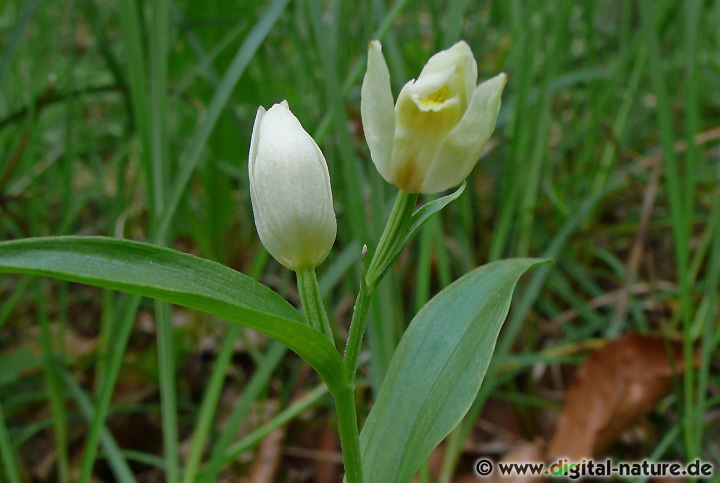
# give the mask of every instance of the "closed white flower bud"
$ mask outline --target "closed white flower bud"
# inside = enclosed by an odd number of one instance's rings
[[[330,178],[325,158],[315,142],[288,108],[287,102],[283,101],[266,111],[262,106],[258,109],[253,129],[248,164],[251,200],[256,227],[262,243],[272,256],[286,267],[294,271],[315,267],[322,263],[330,252],[336,236],[337,226],[333,206]]]
[[[403,87],[394,106],[388,70],[379,41],[372,41],[369,48],[368,65],[361,92],[361,112],[364,131],[374,164],[384,179],[409,193],[436,193],[460,184],[468,175],[478,160],[494,129],[501,102],[501,95],[507,80],[506,74],[500,74],[476,86],[477,66],[469,46],[462,41],[430,58],[417,80],[412,80]]]

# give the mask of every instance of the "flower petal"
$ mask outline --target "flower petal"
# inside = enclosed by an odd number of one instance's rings
[[[429,59],[418,78],[418,81],[426,75],[445,72],[454,72],[452,83],[454,89],[460,97],[463,107],[467,106],[470,98],[475,88],[477,80],[477,64],[470,48],[466,42],[460,41],[448,49],[437,53]]]
[[[248,172],[250,183],[249,183],[253,215],[256,220],[259,215],[256,208],[258,204],[257,199],[256,189],[254,181],[254,171],[259,143],[260,129],[261,124],[266,111],[261,105],[257,111],[252,132],[248,162]]]
[[[459,122],[448,134],[440,146],[428,171],[420,191],[427,194],[443,191],[459,184],[468,176],[477,162],[494,129],[501,104],[501,95],[507,81],[507,76],[503,73],[480,84],[475,90],[470,101],[468,108]]]
[[[419,193],[437,151],[446,136],[462,118],[463,113],[457,97],[447,99],[435,106],[426,97],[432,90],[438,88],[442,84],[421,86],[419,82],[410,81],[404,86],[399,95],[396,107],[396,123],[391,165],[392,183],[408,193]],[[437,76],[433,75],[424,79],[429,79]],[[437,75],[441,80],[443,75]]]
[[[253,129],[251,139],[250,152],[248,162],[248,169],[251,174],[257,153],[258,145],[258,141],[261,123],[266,111],[261,105],[257,110],[256,117],[254,122]]]
[[[421,111],[438,111],[444,109],[448,103],[458,102],[459,98],[458,93],[454,93],[450,85],[453,80],[454,75],[452,71],[446,71],[427,75],[413,82],[409,82],[402,90],[396,106],[396,122],[401,97],[405,94],[409,94],[412,99]]]
[[[394,102],[391,89],[389,71],[383,55],[380,41],[370,41],[368,56],[367,71],[364,78],[361,93],[361,114],[364,134],[371,153],[371,157],[377,169],[386,181],[390,181],[390,165],[395,127],[395,119]]]

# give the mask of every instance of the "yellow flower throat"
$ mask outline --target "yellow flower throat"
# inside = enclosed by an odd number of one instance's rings
[[[440,106],[451,97],[451,92],[450,87],[446,84],[437,90],[433,92],[426,96],[419,99],[419,103],[424,107],[436,107]]]

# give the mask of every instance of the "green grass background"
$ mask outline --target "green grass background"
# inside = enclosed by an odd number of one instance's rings
[[[0,3],[0,240],[63,234],[103,235],[151,241],[216,260],[252,275],[296,302],[293,277],[263,251],[254,228],[245,169],[255,109],[285,100],[324,151],[331,172],[338,223],[336,248],[319,271],[321,288],[332,317],[345,331],[358,281],[360,248],[378,239],[396,191],[375,172],[361,131],[359,96],[368,40],[381,38],[396,92],[419,73],[429,56],[463,38],[477,56],[480,80],[504,70],[509,77],[499,121],[489,149],[470,176],[466,193],[423,229],[373,296],[365,369],[368,396],[378,389],[395,347],[412,315],[434,294],[472,268],[495,259],[518,256],[555,257],[556,263],[525,278],[500,339],[493,366],[466,423],[450,437],[442,477],[451,479],[464,440],[491,393],[512,402],[530,438],[538,432],[540,409],[561,407],[562,399],[539,391],[531,370],[541,365],[579,364],[593,341],[632,332],[682,338],[688,362],[700,355],[651,421],[660,434],[634,456],[686,460],[701,457],[720,465],[720,380],[718,376],[720,248],[720,1],[483,1],[157,0],[6,0]],[[218,341],[200,398],[189,397],[184,365],[210,331],[226,331],[225,326],[192,313],[189,322],[173,329],[178,312],[165,304],[33,278],[0,278],[0,441],[7,480],[24,480],[30,471],[16,456],[33,437],[50,430],[57,452],[57,480],[89,477],[96,458],[109,460],[117,478],[132,482],[135,461],[163,467],[168,481],[213,478],[217,471],[247,471],[236,455],[257,445],[260,437],[308,407],[329,404],[321,386],[291,405],[292,389],[304,366],[274,344],[248,344],[249,334],[234,326]],[[244,341],[255,370],[232,417],[241,422],[253,403],[268,399],[268,381],[283,381],[276,418],[237,441],[233,431],[219,428],[215,410],[237,341]],[[163,416],[164,455],[118,448],[98,414],[131,410]],[[128,408],[111,402],[115,377],[132,363],[161,391],[160,406]],[[55,331],[80,331],[98,339],[98,349],[79,360]],[[124,352],[139,330],[134,325],[138,311],[153,319],[153,344],[131,357]],[[76,426],[85,419],[103,447],[72,460]],[[46,403],[49,409],[43,420],[24,420],[26,407]],[[180,458],[179,443],[191,435],[190,449]]]

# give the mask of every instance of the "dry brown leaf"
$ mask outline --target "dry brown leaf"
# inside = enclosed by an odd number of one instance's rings
[[[253,463],[249,476],[240,480],[249,483],[262,483],[271,481],[275,481],[282,455],[282,447],[285,436],[286,428],[282,427],[275,430],[266,436],[261,443],[259,449],[258,453]]]
[[[547,457],[552,460],[562,457],[573,459],[596,456],[614,443],[621,433],[632,425],[642,416],[652,410],[659,401],[671,391],[673,374],[683,372],[682,344],[678,341],[667,341],[662,338],[645,336],[638,334],[628,334],[599,348],[591,354],[576,374],[575,379],[568,390],[563,411],[558,419]]]

